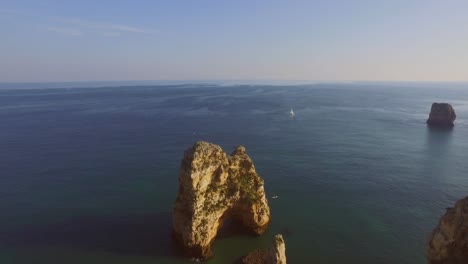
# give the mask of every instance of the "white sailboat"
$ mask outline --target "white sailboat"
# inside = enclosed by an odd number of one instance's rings
[[[294,118],[296,116],[292,108],[291,108],[290,112],[290,116]]]

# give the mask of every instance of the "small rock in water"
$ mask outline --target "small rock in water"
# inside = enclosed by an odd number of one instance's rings
[[[453,108],[450,104],[446,103],[433,103],[431,109],[431,111],[429,117],[426,122],[428,126],[432,127],[449,128],[454,126],[454,122],[456,118],[456,116],[455,112]]]
[[[281,234],[275,236],[273,243],[273,247],[269,249],[258,249],[251,252],[246,256],[241,259],[242,264],[287,264],[286,257],[286,249],[284,240]]]

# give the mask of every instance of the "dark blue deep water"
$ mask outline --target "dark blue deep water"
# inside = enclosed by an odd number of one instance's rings
[[[272,222],[268,232],[259,238],[242,234],[228,234],[217,240],[214,245],[215,257],[208,263],[229,263],[254,248],[268,246],[275,233],[283,233],[287,244],[287,255],[290,263],[399,263],[425,264],[426,241],[441,214],[458,199],[468,195],[468,86],[383,84],[322,84],[299,86],[219,86],[198,84],[188,85],[50,89],[0,89],[0,263],[129,263],[191,263],[179,257],[171,239],[171,208],[176,195],[178,170],[183,151],[198,139],[220,144],[229,153],[238,144],[244,145],[264,179],[268,196],[279,195],[278,199],[270,199]],[[450,131],[429,130],[424,124],[433,101],[452,103],[458,115],[455,128]],[[293,120],[288,116],[292,106],[298,117]]]

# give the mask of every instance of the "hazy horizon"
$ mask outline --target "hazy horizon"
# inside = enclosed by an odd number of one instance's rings
[[[310,82],[467,82],[468,54],[466,48],[468,44],[468,2],[460,0],[373,1],[369,0],[336,1],[298,1],[292,2],[270,1],[245,1],[227,2],[205,1],[192,2],[170,1],[165,2],[141,1],[137,3],[108,1],[57,2],[53,1],[5,1],[0,4],[0,33],[3,37],[0,43],[0,82],[46,82],[177,81],[234,80]]]
[[[230,88],[250,86],[253,87],[277,87],[286,86],[292,88],[303,88],[307,87],[312,88],[320,88],[329,87],[333,88],[337,86],[344,87],[372,87],[376,89],[403,88],[423,88],[452,88],[465,90],[468,86],[468,82],[441,82],[435,81],[431,82],[405,81],[309,81],[305,80],[301,81],[273,80],[133,80],[129,81],[121,80],[119,81],[90,81],[48,82],[0,82],[0,90],[45,89],[99,88],[158,87],[164,88],[171,87],[225,87]]]

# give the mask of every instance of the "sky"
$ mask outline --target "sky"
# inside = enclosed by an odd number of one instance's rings
[[[280,1],[240,0],[233,1],[213,0],[182,1],[176,0],[141,0],[137,1],[95,0],[70,1],[66,0],[0,0],[0,82],[43,82],[137,80],[299,80],[324,81],[468,81],[468,0],[340,0],[315,1],[289,0]]]

